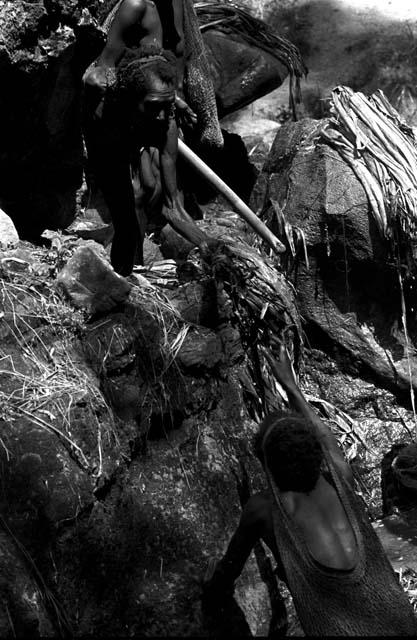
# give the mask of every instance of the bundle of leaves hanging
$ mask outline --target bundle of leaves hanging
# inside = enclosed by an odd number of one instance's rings
[[[222,235],[223,243],[212,257],[210,264],[205,266],[217,284],[218,289],[224,289],[232,306],[230,321],[239,331],[241,342],[248,356],[246,364],[250,379],[243,382],[248,389],[252,383],[254,413],[259,418],[277,407],[277,400],[281,393],[279,383],[266,365],[262,352],[264,348],[272,353],[276,351],[280,342],[284,341],[293,349],[295,361],[299,359],[302,346],[302,333],[299,316],[295,303],[295,293],[291,285],[278,269],[272,260],[240,238],[238,242],[230,237]]]
[[[388,240],[394,255],[398,255],[399,245],[405,249],[411,267],[417,255],[417,152],[416,141],[412,130],[388,101],[383,92],[379,91],[368,97],[347,87],[339,86],[332,93],[332,117],[322,130],[322,136],[327,143],[334,147],[352,169],[365,189],[375,221],[382,236]]]
[[[288,69],[290,77],[290,104],[295,117],[295,103],[300,101],[300,79],[308,71],[297,47],[284,37],[278,35],[263,21],[253,16],[247,11],[231,2],[220,2],[216,0],[202,0],[194,3],[195,8],[202,32],[211,28],[221,31],[226,34],[237,36],[250,45],[263,50],[275,58]]]

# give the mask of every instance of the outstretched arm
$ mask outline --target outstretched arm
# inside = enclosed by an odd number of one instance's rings
[[[289,401],[295,410],[302,414],[313,427],[319,439],[329,452],[335,464],[339,470],[350,483],[353,483],[353,475],[350,467],[345,459],[336,439],[329,428],[318,416],[310,406],[299,388],[295,379],[291,363],[285,345],[281,344],[278,353],[278,359],[275,359],[270,353],[265,350],[264,355],[276,377],[287,393]]]

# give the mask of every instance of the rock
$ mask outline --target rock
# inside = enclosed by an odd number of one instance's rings
[[[25,550],[25,563],[29,557],[42,575],[51,571],[52,556],[58,530],[72,522],[94,503],[96,484],[111,476],[119,464],[121,455],[121,438],[115,440],[114,419],[99,389],[98,379],[88,366],[74,330],[78,316],[71,307],[57,297],[50,286],[41,287],[37,278],[31,279],[30,272],[14,276],[12,281],[2,280],[0,330],[2,346],[2,365],[0,373],[0,480],[2,488],[0,507],[2,517]],[[38,596],[32,593],[29,580],[22,576],[18,586],[23,601],[30,595],[29,609],[36,613]]]
[[[98,0],[83,2],[76,0],[55,0],[46,3],[15,0],[11,2],[3,2],[0,9],[0,65],[4,86],[0,101],[1,120],[0,131],[2,142],[0,154],[0,168],[2,179],[0,198],[22,237],[36,237],[46,228],[66,228],[75,215],[75,194],[82,180],[83,151],[80,124],[80,93],[82,72],[100,50],[102,36],[90,26],[76,26],[81,17],[81,9],[87,5],[93,9]]]
[[[0,250],[14,249],[18,245],[19,241],[19,236],[13,223],[11,219],[4,211],[0,209]]]
[[[195,246],[177,233],[171,226],[167,224],[163,228],[160,235],[160,239],[161,243],[160,248],[165,259],[185,260],[190,252]]]
[[[215,333],[209,330],[200,327],[200,329],[189,331],[186,335],[178,351],[178,361],[181,367],[185,369],[202,369],[210,370],[221,362],[223,358],[222,347],[222,343]]]
[[[25,416],[3,425],[2,431],[4,440],[12,457],[8,464],[4,464],[2,480],[5,495],[10,503],[7,509],[9,521],[13,522],[14,529],[24,536],[28,535],[28,524],[41,518],[51,526],[63,520],[75,518],[79,509],[84,507],[93,500],[94,479],[87,473],[90,471],[87,459],[82,456],[75,440],[73,449],[69,443],[70,438],[65,439],[65,426],[61,437],[57,436],[57,428],[54,424],[54,419],[49,421],[50,427],[45,426],[46,421],[44,413],[43,424],[38,419]],[[33,535],[31,543],[42,548],[47,545],[51,534],[45,530],[43,534],[44,538],[38,540]],[[1,456],[4,463],[7,459],[3,450]],[[75,423],[73,427],[75,433]]]
[[[216,94],[219,116],[222,117],[243,107],[276,88],[280,86],[288,75],[288,69],[274,57],[260,48],[251,46],[234,34],[226,34],[215,29],[208,29],[203,32],[204,43],[207,51],[210,70]]]
[[[171,303],[178,311],[181,316],[186,322],[211,327],[215,326],[218,322],[216,304],[216,291],[213,282],[208,280],[197,282],[193,281],[179,286],[168,294]]]
[[[399,572],[411,569],[417,573],[417,538],[416,534],[417,516],[417,509],[407,511],[384,518],[373,523],[374,528],[395,571]]]
[[[222,126],[231,132],[239,135],[244,142],[251,162],[259,173],[269,152],[281,123],[266,118],[256,117],[254,118],[250,108],[239,111],[237,114],[233,114],[227,118],[222,120]],[[250,196],[252,191],[253,182],[248,195]]]
[[[22,258],[14,255],[10,255],[11,252],[7,252],[5,256],[0,254],[0,273],[3,277],[12,276],[18,274],[26,273],[30,271],[31,267],[31,260],[26,258]]]
[[[400,306],[400,300],[395,295],[395,284],[391,283],[391,296],[384,305],[383,297],[378,299],[378,284],[369,272],[362,271],[363,280],[358,281],[357,289],[350,289],[348,298],[346,294],[346,284],[340,273],[335,273],[330,259],[325,272],[322,265],[312,257],[309,271],[301,264],[294,279],[300,311],[313,332],[318,329],[324,331],[331,341],[343,348],[350,357],[350,361],[356,366],[360,363],[372,372],[372,377],[385,387],[406,393],[410,388],[410,382],[416,390],[417,384],[414,373],[417,369],[417,361],[412,344],[407,348],[404,334],[396,328],[397,316]],[[374,284],[374,292],[366,293]],[[360,277],[360,273],[354,275]],[[411,376],[409,370],[411,366]]]
[[[145,237],[143,246],[144,262],[144,266],[152,266],[153,263],[163,261],[164,257],[158,245],[153,242],[147,237]]]
[[[246,145],[248,151],[252,151],[254,146],[263,144],[264,152],[268,153],[277,134],[277,130],[280,128],[281,124],[273,120],[258,117],[256,118],[251,117],[245,110],[242,116],[231,116],[222,120],[222,124],[229,132],[237,134],[242,138]]]
[[[126,279],[116,273],[109,264],[102,259],[91,247],[85,246],[78,249],[57,277],[57,286],[63,290],[74,306],[85,309],[89,313],[105,312],[126,301],[132,286]]]
[[[284,239],[282,224],[278,221],[281,214],[288,223],[303,232],[309,259],[309,268],[305,263],[301,252],[291,273],[297,296],[300,313],[308,330],[317,338],[317,330],[344,349],[355,363],[363,363],[379,381],[389,387],[404,391],[410,386],[409,359],[412,371],[417,370],[417,361],[401,329],[401,302],[398,289],[398,275],[390,264],[387,245],[379,234],[363,188],[351,169],[343,162],[338,154],[320,141],[320,130],[325,122],[306,119],[296,123],[284,125],[279,131],[258,180],[251,202],[253,209],[260,211],[277,235]],[[409,317],[409,332],[412,337],[415,331],[415,321]]]
[[[83,239],[90,239],[105,246],[110,243],[114,234],[113,224],[104,222],[96,209],[88,208],[83,215],[79,215],[67,229],[67,232]]]
[[[257,425],[250,419],[247,384],[251,377],[246,346],[234,321],[232,300],[194,258],[194,269],[185,269],[182,278],[172,264],[166,265],[173,288],[159,287],[157,267],[153,282],[146,269],[133,287],[117,276],[102,257],[104,249],[92,241],[75,241],[81,244],[57,279],[71,301],[89,310],[109,308],[89,320],[55,292],[50,276],[44,284],[31,271],[2,280],[0,289],[2,365],[0,373],[0,509],[3,517],[27,550],[43,578],[72,621],[75,635],[208,635],[209,625],[201,610],[201,580],[209,557],[221,555],[241,514],[237,481],[244,463],[253,484],[248,491],[260,489],[260,469],[248,446]],[[269,597],[255,558],[250,559],[239,582],[231,627],[265,635],[269,613]],[[235,215],[224,216],[234,240],[238,241]],[[51,248],[37,248],[37,258],[46,259]],[[126,305],[112,306],[120,300],[120,282]],[[284,292],[281,305],[287,309],[289,289]],[[47,236],[58,247],[61,237]],[[19,594],[25,585],[18,582]]]
[[[45,604],[44,596],[36,582],[35,575],[30,575],[28,561],[20,551],[12,537],[3,530],[0,533],[0,597],[2,604],[0,615],[0,636],[5,638],[10,637],[56,637],[56,631],[48,614]]]

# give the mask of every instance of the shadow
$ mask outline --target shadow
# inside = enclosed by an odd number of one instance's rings
[[[414,508],[400,513],[394,516],[388,516],[383,519],[384,526],[391,532],[405,540],[412,546],[417,547],[417,504]],[[415,552],[415,561],[417,566],[417,549]]]
[[[206,628],[210,637],[219,637],[223,638],[234,637],[254,637],[247,622],[244,614],[234,598],[229,596],[224,599],[220,605],[211,603],[204,599],[202,601],[203,624]]]

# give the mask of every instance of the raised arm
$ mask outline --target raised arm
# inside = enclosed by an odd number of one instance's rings
[[[345,459],[336,439],[327,425],[319,417],[307,402],[303,394],[299,388],[295,379],[291,363],[285,345],[281,344],[278,351],[278,358],[276,359],[268,352],[264,350],[264,355],[277,379],[283,387],[287,394],[292,407],[304,416],[307,421],[311,424],[323,446],[327,449],[338,469],[350,483],[354,483],[351,468]]]

